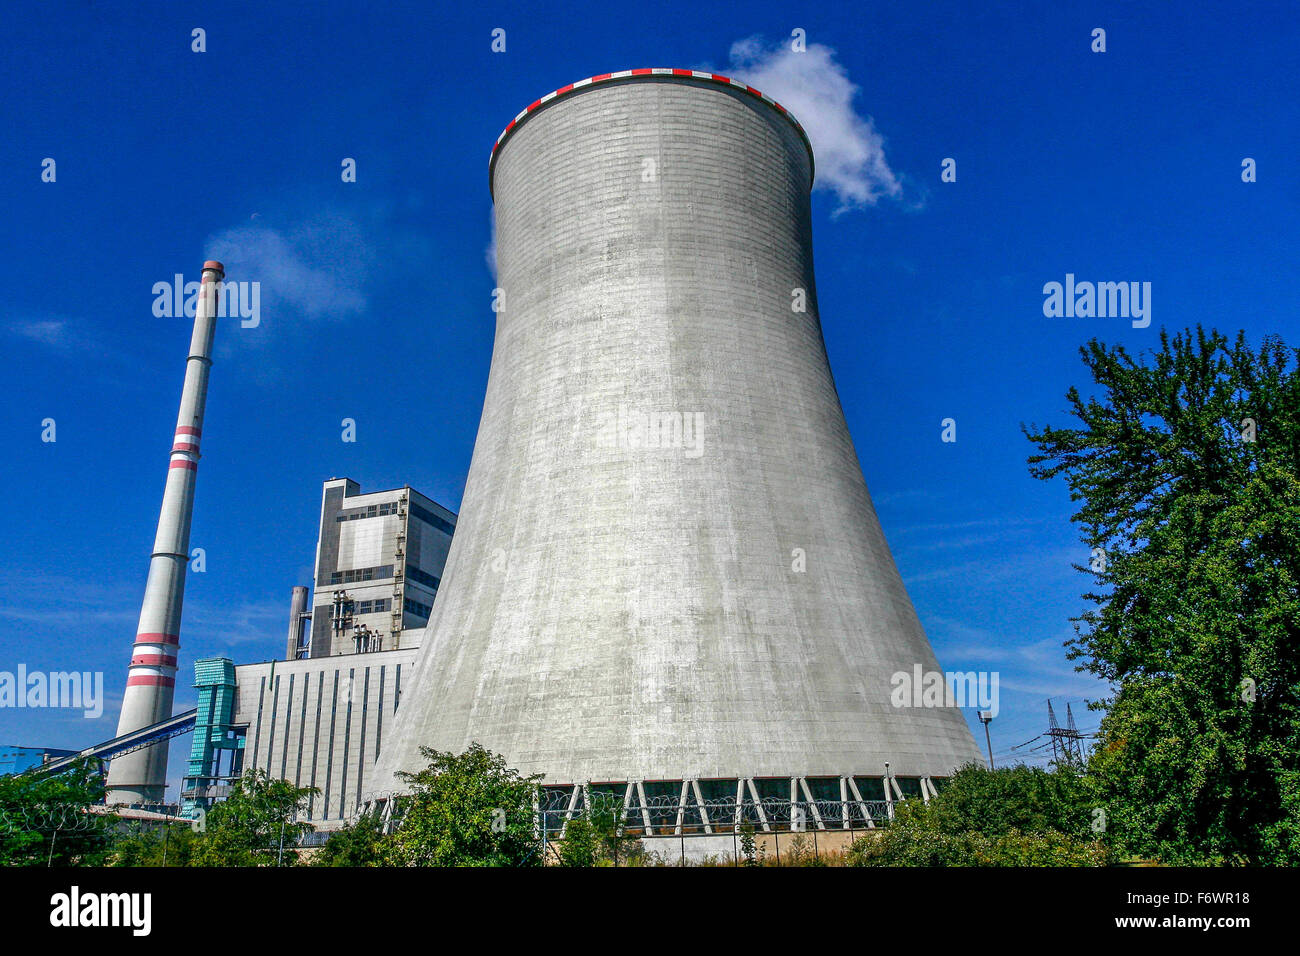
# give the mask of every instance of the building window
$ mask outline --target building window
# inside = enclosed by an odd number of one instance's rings
[[[364,508],[340,512],[335,519],[336,523],[367,518],[380,517],[397,514],[398,510],[398,503],[388,503],[368,506]]]
[[[418,617],[427,619],[431,613],[431,607],[408,598],[404,600],[404,610]]]
[[[438,516],[413,503],[410,506],[410,514],[427,524],[450,536],[454,534],[454,525]]]
[[[330,574],[330,585],[354,583],[389,578],[393,577],[393,565],[387,565],[378,567],[335,571]]]
[[[437,589],[440,583],[440,579],[421,570],[413,565],[407,564],[406,569],[407,576],[412,580],[425,585],[435,590]]]

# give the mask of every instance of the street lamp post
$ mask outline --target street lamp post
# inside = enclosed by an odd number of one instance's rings
[[[986,743],[988,748],[989,760],[989,770],[994,769],[993,754],[991,746],[991,739],[989,727],[993,716],[990,711],[978,711],[978,718],[984,725],[986,733]]]

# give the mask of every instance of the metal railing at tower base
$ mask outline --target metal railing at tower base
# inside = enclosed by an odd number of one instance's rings
[[[889,825],[895,801],[759,799],[755,801],[724,798],[686,802],[667,796],[639,802],[625,801],[613,795],[589,794],[575,800],[571,794],[556,792],[535,808],[535,828],[546,862],[558,862],[568,826],[573,820],[586,819],[599,829],[616,828],[619,837],[657,856],[660,863],[677,856],[683,866],[689,861],[708,860],[740,864],[746,861],[745,840],[749,839],[758,856],[777,865],[796,864],[829,852],[842,853],[860,837]]]

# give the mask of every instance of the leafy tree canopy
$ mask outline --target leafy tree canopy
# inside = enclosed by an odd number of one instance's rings
[[[0,865],[99,865],[104,862],[110,845],[111,819],[89,812],[89,807],[102,799],[104,788],[98,769],[90,761],[81,761],[61,773],[48,775],[37,772],[0,777]]]
[[[313,788],[299,788],[284,780],[272,779],[262,770],[250,770],[235,782],[227,799],[208,811],[193,851],[192,862],[198,866],[253,866],[276,865],[278,861],[291,865],[297,858],[296,845],[301,837],[313,829],[312,825],[296,820],[303,801],[318,791]]]
[[[400,799],[393,851],[394,861],[405,866],[521,866],[540,865],[539,841],[536,836],[533,803],[541,776],[523,777],[505,765],[504,758],[474,742],[466,752],[460,755],[421,747],[421,755],[430,762],[423,770],[399,775],[412,788],[409,796]]]
[[[1063,475],[1079,508],[1074,517],[1092,554],[1097,587],[1084,596],[1092,606],[1077,619],[1069,656],[1112,686],[1089,774],[1104,800],[1112,839],[1128,852],[1174,861],[1300,863],[1300,360],[1275,337],[1254,351],[1245,340],[1198,328],[1171,336],[1162,331],[1159,346],[1145,362],[1093,340],[1080,351],[1098,394],[1085,400],[1076,387],[1066,393],[1074,425],[1024,429],[1039,451],[1029,458],[1031,474],[1046,481]]]
[[[120,828],[113,842],[111,853],[111,865],[126,867],[182,867],[191,865],[194,849],[198,838],[190,823],[174,823],[163,826],[142,826],[138,824]]]
[[[337,867],[383,866],[388,864],[393,854],[392,838],[385,833],[381,815],[372,809],[346,826],[332,833],[326,842],[311,858],[310,863],[314,866]]]

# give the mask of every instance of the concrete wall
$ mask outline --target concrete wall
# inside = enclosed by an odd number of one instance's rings
[[[754,833],[755,855],[768,864],[792,865],[792,854],[800,853],[805,861],[813,854],[824,857],[846,853],[855,841],[866,837],[875,838],[884,832],[880,829],[839,830],[803,831],[803,833]],[[744,862],[740,833],[655,837],[643,837],[641,841],[644,849],[669,865],[713,863],[732,864]],[[548,862],[554,864],[556,851],[548,851]],[[796,845],[796,838],[803,836],[802,846]]]
[[[407,688],[415,657],[414,649],[243,665],[236,668],[237,691],[234,724],[248,727],[244,754],[245,770],[257,767],[275,778],[289,780],[297,786],[316,786],[322,791],[309,805],[308,818],[314,822],[342,821],[356,811],[361,788],[369,786],[373,763],[382,740],[391,732],[393,716],[399,694]]]
[[[898,775],[939,776],[980,755],[961,713],[950,709],[896,709],[889,700],[893,672],[939,668],[900,579],[871,503],[828,365],[817,312],[809,199],[810,157],[797,131],[782,114],[749,94],[702,81],[649,79],[598,84],[554,100],[520,123],[497,155],[495,175],[499,284],[503,293],[484,408],[457,529],[413,683],[374,777],[380,790],[396,786],[391,772],[411,764],[419,744],[460,751],[473,740],[502,753],[513,766],[556,782],[874,773],[888,760]],[[650,447],[625,424],[645,413],[699,417],[704,429],[700,447]],[[791,312],[794,289],[806,291],[807,312]],[[793,570],[795,548],[806,554],[806,571]]]

